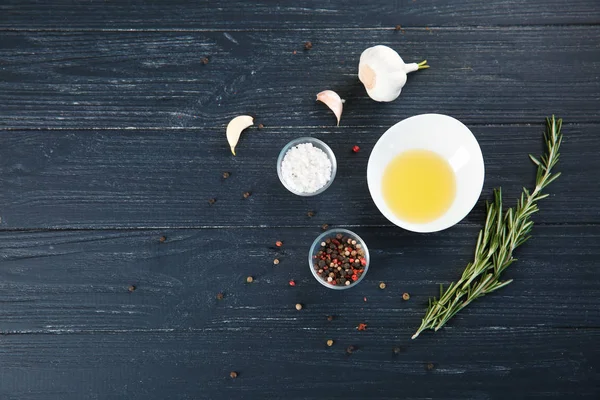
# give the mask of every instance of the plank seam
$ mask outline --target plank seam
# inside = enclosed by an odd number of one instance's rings
[[[226,124],[216,126],[201,126],[183,127],[179,126],[163,127],[158,126],[142,127],[38,127],[0,127],[0,132],[27,131],[37,132],[42,131],[132,131],[136,130],[161,131],[169,130],[176,131],[197,131],[209,129],[224,129]],[[299,129],[364,129],[388,129],[389,125],[348,125],[337,127],[333,127],[330,125],[304,125],[300,126],[288,125],[270,126],[262,128],[265,130],[290,129],[298,130]],[[471,123],[466,124],[474,127],[520,127],[543,126],[546,124],[539,121],[533,122],[515,122],[493,123],[483,123],[479,122]],[[596,121],[572,122],[564,122],[563,126],[579,127],[582,126],[594,126],[600,124],[600,120]]]
[[[267,225],[242,225],[238,226],[226,225],[193,225],[189,226],[150,226],[138,227],[134,226],[130,227],[107,227],[87,228],[65,227],[31,228],[4,228],[0,229],[0,233],[37,233],[60,232],[79,232],[142,231],[147,231],[168,230],[172,231],[179,230],[195,230],[228,229],[236,230],[247,229],[321,229],[320,225],[311,226],[295,225],[281,225],[277,226]],[[568,228],[589,227],[594,228],[600,226],[600,222],[578,223],[553,223],[535,222],[534,227],[561,227]],[[385,228],[396,229],[396,225],[386,224],[360,225],[356,224],[334,224],[331,226],[341,226],[351,228]],[[483,224],[458,224],[453,228],[481,228]]]
[[[113,33],[131,33],[176,32],[189,33],[196,32],[200,33],[251,32],[317,32],[321,31],[326,32],[353,31],[395,31],[395,27],[370,27],[308,28],[235,28],[231,29],[217,28],[102,28],[37,28],[15,27],[0,27],[0,32],[63,32],[67,33],[86,32]],[[461,25],[443,26],[434,25],[420,26],[408,26],[402,25],[402,30],[420,30],[424,31],[435,30],[443,30],[447,31],[460,30],[489,30],[522,28],[527,29],[553,28],[560,27],[576,27],[593,28],[600,27],[600,22],[581,23],[532,24]]]
[[[86,335],[105,334],[109,335],[120,334],[141,334],[168,333],[198,333],[228,330],[223,328],[166,328],[128,329],[83,329],[61,328],[56,329],[24,330],[14,330],[0,331],[0,336],[35,335]],[[483,328],[464,328],[448,327],[444,330],[482,331],[496,331],[501,330],[505,331],[536,330],[599,330],[600,326],[562,326],[532,325],[530,326],[490,326]],[[345,330],[345,328],[340,328],[340,330]]]

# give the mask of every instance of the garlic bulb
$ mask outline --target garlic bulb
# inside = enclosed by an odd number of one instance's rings
[[[363,84],[368,94],[373,100],[381,102],[389,102],[394,100],[400,95],[402,88],[406,82],[408,73],[429,67],[426,62],[405,64],[399,54],[388,46],[378,45],[367,49],[362,53],[360,58],[358,75],[359,79]]]

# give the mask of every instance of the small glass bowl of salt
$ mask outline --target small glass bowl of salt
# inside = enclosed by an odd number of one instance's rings
[[[325,143],[318,139],[310,137],[302,137],[293,140],[284,146],[279,155],[277,162],[277,172],[280,180],[285,187],[291,192],[300,196],[313,196],[324,192],[332,183],[335,177],[337,169],[337,164],[335,156],[330,147]]]

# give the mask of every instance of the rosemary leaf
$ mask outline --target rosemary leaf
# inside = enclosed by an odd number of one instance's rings
[[[478,236],[473,261],[467,265],[460,279],[450,284],[445,290],[441,284],[439,299],[431,297],[427,310],[420,326],[411,339],[415,339],[426,329],[439,330],[457,313],[467,306],[474,300],[510,284],[512,280],[501,281],[501,273],[516,260],[513,256],[513,251],[529,239],[533,224],[530,217],[538,211],[537,202],[549,195],[542,194],[542,190],[559,177],[561,172],[551,173],[552,169],[559,160],[559,149],[562,142],[562,120],[553,116],[548,118],[544,139],[546,146],[545,154],[538,158],[529,155],[530,159],[537,167],[535,188],[531,192],[524,187],[516,206],[503,212],[501,188],[494,190],[494,200],[486,205],[487,212],[485,224]]]

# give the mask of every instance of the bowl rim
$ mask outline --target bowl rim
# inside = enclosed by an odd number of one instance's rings
[[[477,139],[470,129],[463,123],[459,120],[451,116],[437,113],[426,113],[410,116],[400,121],[391,126],[380,136],[372,150],[367,165],[367,184],[371,198],[382,215],[392,223],[397,226],[409,231],[419,233],[429,233],[438,232],[449,228],[457,224],[461,221],[470,213],[477,203],[481,195],[485,180],[485,162],[481,148]],[[476,189],[478,194],[468,205],[465,209],[466,211],[455,218],[449,219],[444,223],[433,224],[436,220],[425,223],[410,223],[394,215],[391,219],[380,207],[378,203],[375,199],[375,194],[374,184],[369,177],[369,171],[373,166],[376,161],[376,157],[375,153],[384,137],[391,135],[394,129],[399,125],[409,120],[419,118],[439,118],[450,119],[459,123],[468,135],[472,138],[477,150],[477,158],[481,160],[481,181]],[[443,218],[442,215],[438,220]]]
[[[277,159],[277,174],[282,185],[290,192],[298,196],[307,197],[314,196],[323,193],[326,189],[330,187],[334,180],[337,172],[337,161],[334,153],[330,146],[322,140],[307,136],[299,137],[288,142],[281,150]],[[281,167],[283,159],[290,148],[299,144],[303,144],[304,143],[316,144],[323,148],[331,163],[331,175],[329,181],[323,186],[316,191],[311,193],[299,192],[289,187],[283,179]]]
[[[359,235],[352,231],[344,228],[332,228],[322,233],[316,237],[309,249],[308,256],[308,264],[312,274],[315,279],[324,286],[333,290],[344,290],[352,288],[358,285],[364,278],[369,270],[370,262],[370,253],[366,243]],[[338,233],[342,233],[351,237],[361,244],[365,252],[366,265],[364,266],[362,275],[356,281],[349,285],[340,286],[327,284],[327,282],[317,275],[312,263],[313,261],[313,254],[318,246],[325,238],[333,236]]]

